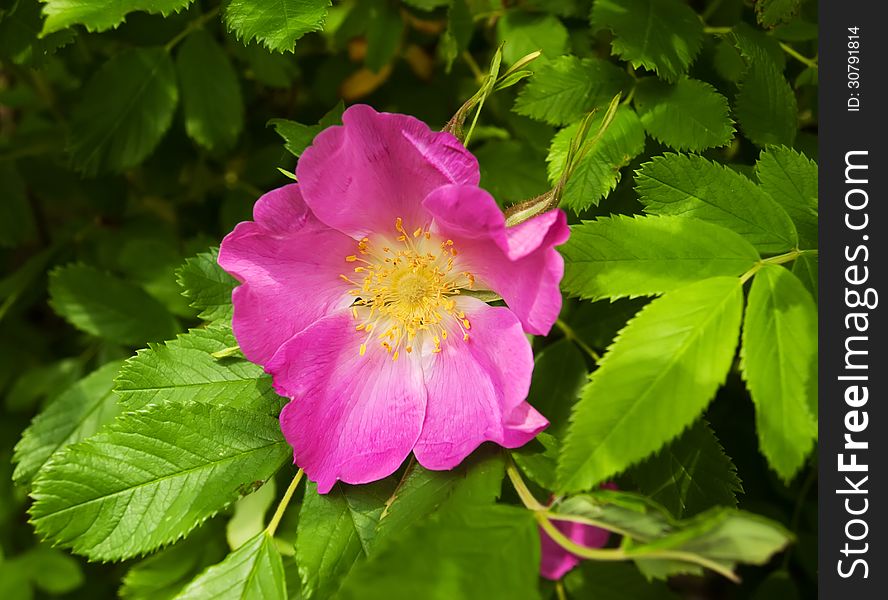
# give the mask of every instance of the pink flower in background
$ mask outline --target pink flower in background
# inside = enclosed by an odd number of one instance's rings
[[[380,479],[395,471],[412,450],[420,464],[429,469],[452,469],[485,440],[507,447],[522,446],[548,424],[526,401],[533,365],[532,349],[524,333],[547,334],[560,311],[563,261],[554,248],[570,235],[562,210],[551,211],[509,229],[494,199],[479,186],[478,161],[451,134],[431,132],[424,123],[405,115],[381,113],[360,104],[345,111],[342,125],[322,131],[298,161],[297,183],[271,191],[256,202],[253,221],[241,223],[222,242],[218,263],[242,283],[234,292],[233,330],[246,357],[271,373],[277,393],[291,399],[280,415],[282,431],[294,450],[294,460],[325,494],[336,482],[363,483]],[[500,295],[509,307],[492,307],[465,292],[490,289]]]
[[[540,528],[541,554],[540,572],[543,577],[552,580],[560,579],[580,562],[581,558],[563,548],[554,541],[545,531]],[[580,545],[590,548],[599,548],[607,544],[611,532],[601,528],[569,521],[552,521],[553,525],[572,541]]]

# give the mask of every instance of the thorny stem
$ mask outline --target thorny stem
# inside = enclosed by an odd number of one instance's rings
[[[787,253],[763,259],[758,262],[740,277],[741,284],[745,283],[763,267],[769,264],[778,265],[793,261],[802,255],[817,252],[814,250],[800,250],[796,248]]]
[[[597,363],[602,358],[599,354],[581,339],[576,333],[567,323],[560,319],[558,319],[555,324],[562,332],[567,340],[575,344],[584,351]]]
[[[192,32],[201,27],[219,13],[220,7],[217,6],[188,23],[184,29],[167,43],[164,47],[167,52],[169,52]]]
[[[816,58],[809,58],[801,54],[789,45],[783,42],[779,42],[780,47],[790,56],[811,68],[818,69],[818,63]]]
[[[280,502],[271,520],[265,530],[269,536],[273,536],[299,483],[304,475],[304,471],[300,468],[295,475]]]

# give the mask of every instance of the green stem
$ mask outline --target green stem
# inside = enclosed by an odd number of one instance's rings
[[[718,9],[721,5],[723,0],[714,0],[708,5],[701,15],[701,18],[704,22],[709,20],[712,16]]]
[[[514,488],[525,507],[538,514],[546,511],[546,507],[537,501],[533,494],[526,485],[517,468],[510,456],[507,458],[506,471]]]
[[[165,50],[169,52],[192,32],[201,27],[219,13],[221,7],[217,6],[201,15],[186,25],[185,28],[165,45]]]
[[[588,354],[596,363],[602,359],[600,355],[580,338],[576,333],[567,323],[560,319],[558,319],[555,324],[562,332],[567,340],[568,340],[575,344]]]
[[[769,264],[778,265],[793,261],[803,254],[814,252],[813,250],[804,250],[794,249],[789,252],[779,255],[763,259],[758,262],[740,277],[741,283],[744,283],[757,273],[762,267]]]
[[[704,26],[704,33],[713,35],[726,34],[732,31],[732,27],[722,27]]]
[[[635,537],[644,541],[648,541],[618,526],[586,517],[577,515],[566,514],[544,511],[545,516],[552,521],[562,521],[579,523],[595,527],[609,531],[625,537]]]
[[[472,72],[475,78],[476,82],[480,85],[484,83],[485,75],[481,70],[480,67],[468,51],[463,51],[461,55],[463,59],[466,63]]]
[[[286,491],[265,531],[269,536],[273,536],[299,483],[304,475],[304,471],[300,468],[295,475]]]
[[[567,596],[566,594],[564,585],[562,580],[558,580],[555,584],[555,589],[557,600],[567,600]]]
[[[779,42],[780,48],[790,56],[809,67],[816,69],[818,68],[818,64],[817,60],[806,57],[784,42]]]

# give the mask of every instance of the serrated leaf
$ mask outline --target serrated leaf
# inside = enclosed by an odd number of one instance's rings
[[[338,484],[326,495],[317,494],[316,485],[309,483],[306,487],[298,525],[295,551],[301,580],[303,598],[329,598],[334,596],[340,585],[342,579],[356,563],[369,555],[371,545],[376,533],[376,526],[388,500],[395,488],[397,482],[391,478],[366,485],[354,486]]]
[[[210,405],[224,405],[270,415],[276,416],[285,401],[274,392],[270,376],[266,375],[261,367],[239,357],[215,358],[212,354],[236,346],[237,342],[229,326],[216,325],[201,329],[194,329],[164,344],[154,345],[126,361],[115,381],[114,391],[119,395],[121,404],[129,410],[141,409],[151,404],[164,404],[178,402],[198,402]]]
[[[55,311],[80,330],[117,343],[136,345],[172,337],[178,329],[176,321],[162,304],[134,284],[85,265],[73,264],[53,270],[49,278],[50,304]]]
[[[174,541],[236,499],[247,486],[269,479],[290,456],[290,449],[282,437],[276,418],[225,406],[169,403],[124,415],[100,433],[65,449],[35,479],[32,494],[31,521],[39,535],[94,560],[117,560],[142,554]]]
[[[691,516],[718,505],[737,507],[736,494],[744,492],[733,463],[727,455],[706,420],[701,418],[697,423],[650,458],[633,469],[632,476],[640,491],[661,504],[676,517]]]
[[[201,319],[208,321],[222,320],[229,321],[233,311],[231,295],[237,281],[217,264],[218,248],[213,248],[208,252],[201,253],[193,257],[186,259],[185,263],[176,271],[177,280],[182,289],[182,294],[190,300],[190,306],[201,311],[198,315]]]
[[[791,20],[799,11],[801,4],[801,0],[757,0],[755,7],[756,18],[759,24],[767,28],[771,28]]]
[[[89,32],[102,31],[116,27],[123,22],[128,13],[139,11],[166,16],[182,10],[191,4],[192,0],[125,0],[117,2],[109,2],[98,0],[40,0],[44,2],[43,13],[47,17],[42,32],[43,35],[69,27],[76,24],[82,24]]]
[[[345,581],[338,597],[344,600],[406,599],[420,598],[434,600],[461,598],[500,598],[512,600],[538,600],[539,540],[535,521],[531,513],[524,509],[502,505],[479,508],[462,508],[450,511],[416,528],[395,544],[388,544],[368,560],[352,569]]]
[[[175,599],[180,600],[205,600],[209,598],[216,600],[242,600],[248,598],[260,598],[264,600],[284,600],[288,599],[283,563],[272,536],[264,531],[232,553],[220,563],[207,569],[185,588]]]
[[[588,489],[616,474],[657,450],[691,424],[711,400],[728,373],[736,348],[743,302],[742,288],[738,278],[718,277],[698,282],[669,292],[651,302],[622,330],[594,373],[575,407],[559,460],[558,475],[561,491]]]
[[[651,136],[674,149],[700,151],[710,147],[727,145],[733,137],[734,131],[729,114],[728,101],[709,84],[699,80],[682,77],[674,84],[667,84],[651,78],[641,80],[636,89],[634,105],[645,128]]]
[[[774,144],[791,146],[794,142],[798,127],[798,107],[794,91],[779,68],[763,49],[757,47],[749,50],[748,68],[739,85],[739,90],[735,98],[734,113],[744,135],[752,142],[762,147]]]
[[[146,558],[132,566],[123,578],[121,587],[118,594],[123,600],[171,600],[198,574],[224,558],[227,550],[224,537],[220,527],[214,527],[215,522],[211,521],[190,534],[187,538]]]
[[[620,107],[603,135],[589,150],[579,163],[565,187],[562,204],[578,213],[592,206],[597,206],[600,200],[615,188],[621,177],[621,168],[625,166],[644,149],[645,136],[643,127],[635,112],[627,107]],[[561,176],[571,141],[577,133],[578,125],[575,124],[558,132],[552,141],[547,159],[549,178],[554,184]],[[605,113],[599,112],[593,119],[590,131],[595,132],[602,121]]]
[[[817,309],[810,295],[799,280],[788,270],[780,266],[766,265],[754,276],[744,321],[741,369],[756,408],[756,423],[761,450],[774,470],[786,481],[790,480],[802,466],[813,445],[817,435],[816,405],[817,367]]]
[[[101,367],[76,383],[64,392],[33,420],[16,446],[13,461],[18,463],[12,477],[17,483],[28,484],[56,451],[90,436],[112,420],[119,412],[116,397],[112,392],[113,379],[122,365],[122,361],[114,361]]]
[[[778,253],[795,247],[798,240],[795,228],[787,213],[766,193],[745,176],[723,165],[709,161],[697,155],[682,155],[667,153],[643,165],[636,173],[636,189],[647,213],[697,218],[732,230],[742,235],[762,253]]]
[[[699,51],[703,40],[703,26],[699,17],[681,0],[597,0],[592,7],[591,20],[594,27],[610,29],[613,33],[612,53],[631,63],[635,68],[642,67],[656,72],[665,81],[675,81],[685,73]]]
[[[169,127],[178,101],[178,90],[174,64],[164,48],[130,48],[113,57],[92,76],[79,96],[80,100],[73,112],[68,149],[75,166],[89,176],[102,171],[122,171],[138,164],[153,151]]]
[[[310,144],[318,133],[327,127],[334,125],[341,124],[341,118],[345,108],[344,103],[340,102],[326,113],[316,125],[307,125],[284,119],[270,119],[267,124],[273,126],[275,130],[285,141],[285,149],[298,158]]]
[[[537,60],[537,64],[549,59],[553,59],[564,53],[568,42],[568,30],[557,17],[549,14],[534,14],[517,10],[509,10],[497,22],[497,38],[500,44],[504,44],[502,57],[504,64],[510,65],[527,55],[536,51],[542,51],[542,56]]]
[[[608,61],[595,58],[579,58],[569,55],[556,58],[537,69],[527,85],[521,90],[513,108],[516,113],[555,125],[566,125],[578,120],[586,113],[593,109],[606,106],[618,92],[626,90],[631,83],[631,79],[626,72]]]
[[[565,259],[565,272],[561,287],[570,294],[589,299],[632,297],[660,294],[695,281],[717,276],[739,276],[754,266],[761,259],[754,247],[740,235],[723,227],[695,219],[674,216],[629,217],[617,216],[584,222],[571,228],[571,238],[559,250]]]
[[[755,172],[763,190],[782,206],[793,220],[799,235],[799,248],[817,248],[818,238],[818,171],[816,163],[792,149],[782,146],[771,146],[762,151],[756,165]]]
[[[231,0],[224,8],[223,17],[228,29],[236,33],[237,37],[246,43],[256,39],[271,50],[281,52],[293,52],[296,41],[307,33],[322,30],[327,14],[327,9],[331,4],[330,0]]]
[[[181,45],[176,60],[176,65],[182,96],[186,131],[191,138],[206,148],[223,150],[233,146],[243,128],[244,120],[244,109],[239,81],[225,50],[204,29],[198,29],[190,34]]]

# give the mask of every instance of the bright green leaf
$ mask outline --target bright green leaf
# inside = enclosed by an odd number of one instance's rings
[[[193,0],[124,0],[116,2],[110,2],[98,0],[40,0],[44,2],[43,13],[47,17],[41,33],[46,34],[66,28],[76,24],[81,24],[89,31],[102,31],[116,27],[124,21],[126,15],[131,12],[142,11],[154,14],[160,13],[165,16],[178,12],[190,5]]]
[[[169,403],[126,414],[91,438],[68,447],[38,474],[32,490],[31,521],[39,535],[94,560],[115,560],[136,556],[177,540],[241,495],[241,491],[270,478],[292,453],[284,440],[276,418],[225,406]]]
[[[101,367],[66,390],[33,420],[16,446],[14,460],[18,463],[14,473],[15,482],[28,484],[56,451],[90,436],[112,420],[119,412],[116,396],[112,392],[113,379],[122,365],[121,361],[114,361]]]
[[[765,146],[775,144],[792,145],[798,129],[798,107],[794,91],[778,67],[762,48],[754,48],[748,59],[748,69],[739,85],[739,90],[735,98],[734,112],[743,134],[754,143],[760,146]]]
[[[763,189],[784,208],[792,219],[799,234],[799,248],[816,248],[818,240],[818,171],[816,163],[792,149],[782,146],[770,146],[762,152],[756,165],[756,175]]]
[[[176,321],[160,303],[137,286],[91,267],[79,264],[73,264],[58,268],[50,273],[49,282],[50,303],[54,310],[77,328],[91,334],[114,342],[135,345],[170,338],[178,329]]]
[[[237,549],[246,543],[265,528],[265,522],[266,514],[276,499],[276,487],[274,479],[270,479],[257,490],[241,498],[235,503],[232,515],[226,525],[226,539],[230,548]]]
[[[814,251],[808,251],[803,253],[793,262],[792,271],[806,287],[816,302],[818,301],[818,253]]]
[[[334,125],[341,124],[341,118],[344,111],[344,104],[340,102],[321,118],[317,125],[307,125],[284,119],[270,119],[268,124],[275,127],[275,131],[285,140],[285,148],[293,155],[299,157],[310,144],[318,133],[327,127]]]
[[[542,51],[542,56],[537,59],[537,63],[556,58],[566,51],[568,40],[568,32],[566,28],[557,17],[547,14],[534,14],[511,9],[501,18],[497,22],[497,36],[499,43],[504,44],[503,51],[503,62],[508,65],[533,52]]]
[[[643,124],[650,135],[661,142],[677,150],[688,150],[699,151],[715,146],[724,146],[733,139],[734,130],[729,114],[728,101],[709,84],[698,80],[683,77],[674,84],[667,84],[652,78],[643,79],[637,86],[634,103]]]
[[[741,368],[756,408],[756,422],[760,447],[768,462],[784,480],[790,480],[802,466],[817,436],[816,404],[817,368],[817,309],[809,293],[795,276],[784,267],[768,265],[761,269],[753,280],[744,322]]]
[[[246,43],[256,39],[271,50],[281,52],[293,52],[296,41],[307,33],[322,29],[325,21],[330,0],[231,0],[224,8],[224,19],[229,29],[236,33],[237,37]]]
[[[210,405],[225,405],[276,416],[284,401],[273,390],[270,376],[266,375],[262,367],[237,356],[218,358],[211,355],[237,345],[229,326],[215,325],[204,329],[194,329],[164,344],[154,345],[126,361],[115,381],[115,392],[119,395],[121,404],[129,410],[141,409],[151,404],[164,404],[174,402],[198,402]]]
[[[204,29],[198,29],[189,35],[182,44],[178,52],[176,64],[182,95],[186,131],[191,138],[208,149],[228,149],[235,143],[243,127],[244,121],[244,109],[239,81],[231,63],[222,47]]]
[[[180,593],[176,596],[176,600],[205,600],[209,598],[216,600],[243,600],[249,598],[260,598],[264,600],[287,600],[286,584],[282,560],[271,535],[263,531],[230,555],[220,563],[207,569]]]
[[[720,226],[698,220],[672,216],[658,217],[618,217],[602,218],[573,226],[570,239],[559,249],[565,260],[565,273],[561,288],[570,294],[590,299],[630,297],[660,294],[692,282],[716,276],[739,276],[754,266],[759,260],[759,255],[750,243],[737,233]]]
[[[621,332],[593,374],[574,410],[559,460],[558,475],[562,491],[588,489],[627,468],[660,448],[697,418],[725,379],[735,354],[743,302],[742,288],[738,278],[716,277],[671,291],[649,303]]]
[[[556,472],[558,455],[560,451],[560,443],[558,438],[546,432],[540,432],[535,439],[522,447],[512,451],[511,456],[524,474],[531,480],[545,489],[550,490],[555,488],[557,484]]]
[[[741,174],[718,163],[714,163],[696,155],[681,155],[668,153],[644,164],[636,174],[636,189],[647,213],[697,218],[733,230],[746,238],[761,252],[774,254],[796,247],[798,235],[788,214],[758,186]]]
[[[73,112],[68,148],[75,165],[87,175],[94,175],[100,171],[121,171],[137,165],[153,151],[169,127],[178,101],[178,90],[174,64],[164,48],[130,48],[116,55],[101,67],[78,95],[80,100]]]
[[[554,125],[566,125],[578,120],[586,113],[596,108],[605,107],[617,93],[628,89],[631,79],[625,71],[605,60],[594,58],[581,59],[567,55],[541,65],[527,85],[519,94],[514,107],[515,112]]]
[[[182,294],[190,300],[190,307],[200,310],[199,317],[207,321],[224,320],[230,320],[232,313],[231,293],[238,282],[217,264],[218,248],[213,248],[209,252],[201,253],[191,258],[186,259],[185,263],[176,271],[177,280],[182,289]]]
[[[684,74],[700,49],[703,37],[703,25],[697,14],[682,0],[597,0],[593,6],[591,18],[594,27],[608,29],[613,32],[612,52],[632,64],[634,68],[642,67],[656,72],[663,80],[674,81]]]
[[[644,149],[645,136],[643,127],[635,112],[628,108],[622,107],[617,110],[613,120],[602,136],[590,149],[578,164],[572,176],[566,185],[562,202],[566,206],[577,212],[596,206],[600,200],[615,188],[621,177],[621,168],[627,164]],[[547,159],[549,178],[553,183],[559,179],[563,171],[571,141],[577,133],[578,125],[575,124],[558,132],[552,142]],[[594,133],[601,123],[604,113],[600,112],[593,119],[590,131]]]

